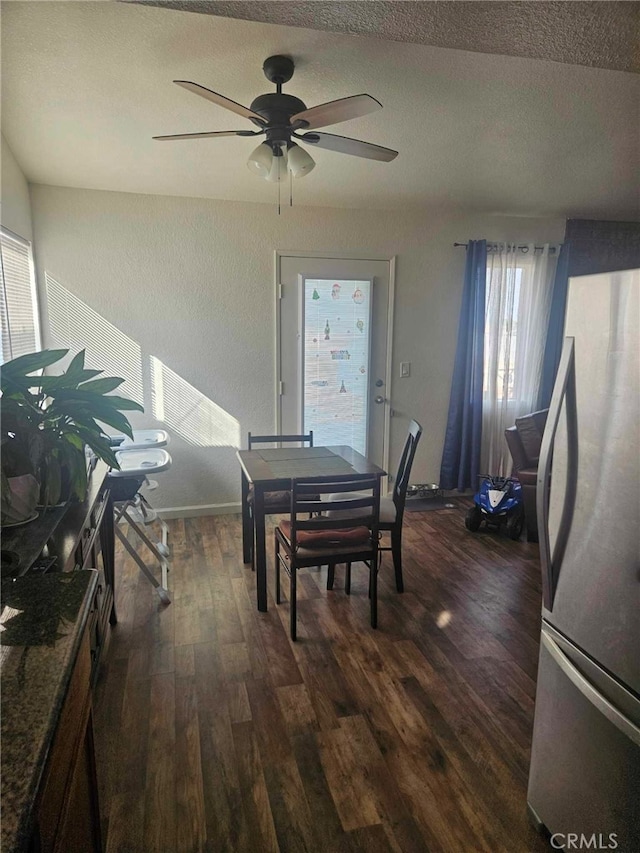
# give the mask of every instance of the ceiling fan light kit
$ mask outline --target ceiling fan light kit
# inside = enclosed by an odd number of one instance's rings
[[[290,171],[294,178],[302,177],[308,174],[316,165],[314,160],[305,150],[295,143],[291,142],[291,146],[288,150],[288,166]]]
[[[275,148],[273,152],[271,169],[269,174],[267,180],[273,183],[281,183],[287,175],[287,156],[286,145],[282,145],[282,146]]]
[[[273,176],[276,172],[280,174],[279,180],[283,180],[288,169],[293,178],[300,178],[309,173],[315,166],[315,161],[307,152],[295,143],[291,142],[288,148],[284,144],[274,150],[269,143],[263,142],[250,154],[247,164],[250,171],[262,178],[273,182],[278,179]]]
[[[271,171],[272,163],[274,158],[271,146],[267,143],[263,142],[256,147],[249,157],[247,165],[252,172],[260,177],[267,179]]]
[[[292,58],[276,54],[266,59],[263,65],[263,71],[267,79],[276,85],[276,92],[257,96],[248,108],[191,81],[173,81],[178,85],[251,121],[258,130],[219,131],[158,136],[153,138],[160,141],[225,136],[265,136],[265,140],[251,153],[247,165],[253,173],[271,182],[281,183],[287,175],[297,178],[307,175],[315,166],[314,160],[298,143],[374,160],[389,162],[397,156],[397,151],[347,137],[314,132],[318,128],[368,114],[383,106],[367,93],[339,99],[310,108],[296,97],[282,92],[282,85],[291,79],[295,68]]]

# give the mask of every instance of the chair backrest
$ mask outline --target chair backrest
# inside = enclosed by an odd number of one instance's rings
[[[291,480],[291,544],[295,552],[298,535],[303,532],[312,532],[333,531],[365,526],[370,529],[370,542],[372,550],[377,552],[380,504],[380,481],[378,477],[369,475],[346,475],[333,478],[330,482],[319,482],[313,478],[299,478]],[[358,492],[346,498],[330,501],[322,499],[324,495]],[[321,514],[332,510],[347,510],[346,517],[327,517]]]
[[[410,474],[418,443],[422,434],[422,427],[417,421],[413,420],[409,424],[409,429],[399,464],[393,491],[393,499],[396,509],[396,522],[401,521],[404,509]]]
[[[248,434],[248,449],[252,450],[254,444],[264,444],[299,443],[313,448],[313,431],[311,430],[306,434],[260,435],[253,435],[250,431]]]
[[[516,418],[514,427],[509,431],[505,430],[505,435],[514,463],[516,470],[525,469],[537,469],[543,436],[548,413],[548,409],[544,409]]]

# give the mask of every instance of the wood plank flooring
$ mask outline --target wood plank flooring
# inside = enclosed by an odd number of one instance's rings
[[[299,575],[298,643],[289,642],[287,601],[277,607],[273,601],[272,535],[269,531],[269,612],[255,610],[255,575],[242,562],[240,517],[233,515],[170,521],[173,561],[170,579],[173,603],[165,608],[129,557],[120,550],[117,555],[118,620],[95,697],[96,747],[106,853],[267,853],[342,853],[504,851],[534,853],[549,849],[527,824],[526,791],[538,650],[540,590],[537,546],[489,533],[470,534],[463,526],[465,501],[458,501],[455,509],[405,514],[405,594],[396,594],[390,555],[386,553],[381,574],[378,631],[368,625],[367,570],[354,565],[351,597],[344,594],[342,569],[338,567],[334,591],[326,592],[326,568]]]

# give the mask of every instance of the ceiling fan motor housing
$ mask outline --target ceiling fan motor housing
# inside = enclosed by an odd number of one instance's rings
[[[292,129],[290,123],[291,116],[306,110],[306,105],[299,99],[291,95],[280,93],[267,93],[256,98],[251,104],[250,109],[264,118],[266,122],[266,141],[275,144],[286,143],[290,141]]]

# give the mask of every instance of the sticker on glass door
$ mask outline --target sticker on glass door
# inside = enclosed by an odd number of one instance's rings
[[[304,278],[302,354],[302,410],[304,431],[313,430],[315,445],[349,445],[366,456],[369,412],[369,371],[370,367],[372,284],[371,280],[341,280]]]

